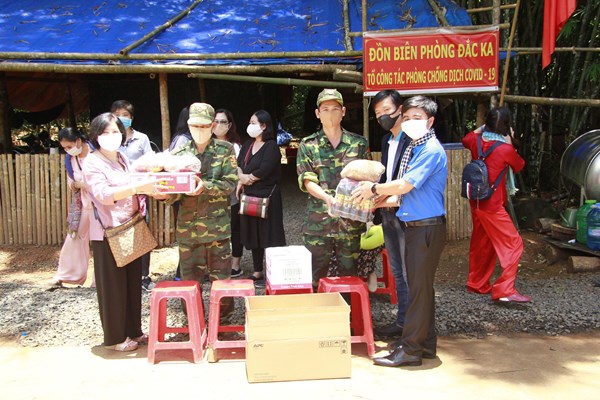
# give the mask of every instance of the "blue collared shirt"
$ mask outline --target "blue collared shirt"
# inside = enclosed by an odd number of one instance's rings
[[[447,181],[448,170],[446,153],[436,137],[430,139],[425,143],[413,149],[413,156],[410,161],[407,170],[402,178],[414,186],[412,190],[404,195],[402,203],[396,215],[402,221],[406,222],[445,215],[444,194]]]

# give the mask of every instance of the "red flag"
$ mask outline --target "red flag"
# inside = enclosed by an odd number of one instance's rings
[[[544,20],[543,31],[542,54],[542,69],[546,68],[551,63],[551,56],[554,52],[556,39],[560,31],[570,16],[574,11],[576,7],[576,0],[544,0]]]

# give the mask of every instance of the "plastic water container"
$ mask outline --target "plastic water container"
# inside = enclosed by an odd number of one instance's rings
[[[591,209],[587,216],[587,245],[590,249],[595,250],[600,250],[600,203],[596,203]]]
[[[587,244],[587,216],[593,205],[596,204],[596,200],[586,200],[584,204],[578,210],[576,214],[577,227],[576,234],[576,241],[583,244]]]

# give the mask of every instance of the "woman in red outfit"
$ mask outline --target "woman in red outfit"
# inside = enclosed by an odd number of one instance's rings
[[[510,111],[506,107],[491,109],[486,118],[485,125],[465,135],[461,143],[470,150],[473,158],[478,159],[477,142],[479,136],[482,140],[482,151],[484,152],[497,141],[506,143],[495,148],[485,160],[488,171],[488,181],[493,184],[506,167],[512,168],[502,178],[492,196],[486,200],[470,200],[473,229],[470,245],[470,258],[467,290],[474,293],[485,294],[491,293],[492,301],[529,302],[532,298],[520,294],[514,287],[518,266],[523,250],[523,242],[505,208],[507,201],[506,179],[513,172],[520,172],[526,163],[513,146],[515,134],[510,126]],[[494,271],[497,258],[503,271],[499,278],[491,285],[490,279]]]

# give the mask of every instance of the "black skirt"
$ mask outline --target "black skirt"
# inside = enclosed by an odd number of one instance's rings
[[[268,218],[264,219],[257,217],[253,217],[244,215],[240,215],[241,242],[246,249],[252,249],[282,246],[286,245],[285,235],[283,221],[283,208],[281,192],[277,184],[270,198],[268,209]]]

